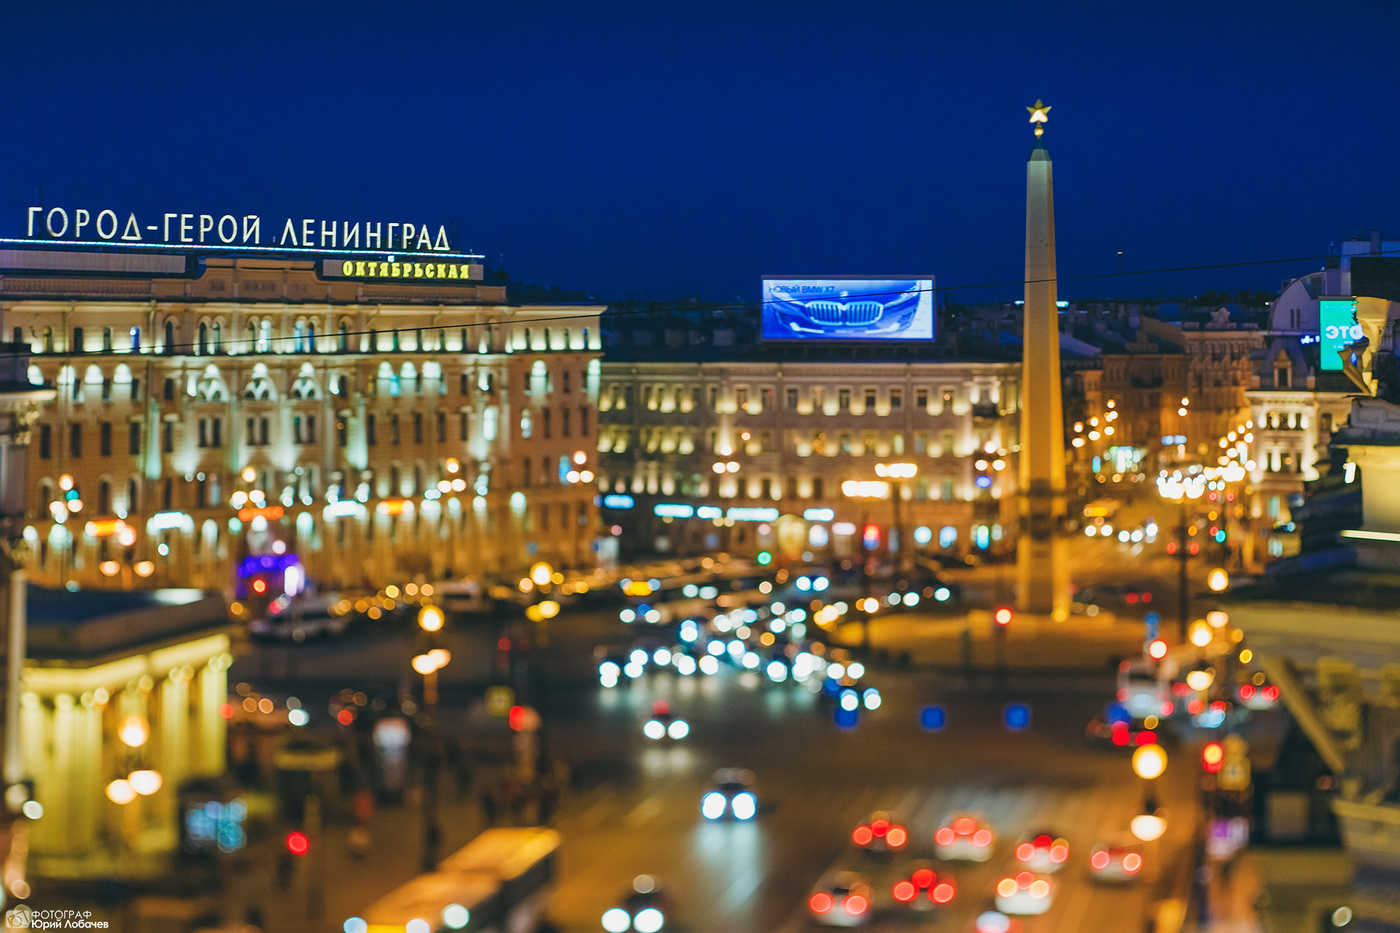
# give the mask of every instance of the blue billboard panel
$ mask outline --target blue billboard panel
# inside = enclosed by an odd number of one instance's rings
[[[762,335],[763,339],[871,340],[876,339],[929,340],[934,338],[934,278],[921,277],[865,279],[818,277],[764,278],[763,286]]]
[[[1320,329],[1321,344],[1320,351],[1320,368],[1324,370],[1341,370],[1343,366],[1340,354],[1348,346],[1360,340],[1363,335],[1360,325],[1356,323],[1356,308],[1354,299],[1330,299],[1324,298],[1319,301]]]

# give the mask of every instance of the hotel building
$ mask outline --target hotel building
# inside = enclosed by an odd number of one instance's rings
[[[29,378],[59,390],[35,425],[29,463],[31,580],[52,587],[141,588],[176,585],[228,590],[248,557],[264,557],[327,590],[444,577],[514,575],[538,559],[566,567],[590,563],[596,522],[592,478],[600,352],[599,305],[512,305],[504,287],[480,284],[480,265],[448,277],[443,263],[419,262],[384,263],[321,259],[75,251],[71,248],[0,250],[0,332],[32,352]]]

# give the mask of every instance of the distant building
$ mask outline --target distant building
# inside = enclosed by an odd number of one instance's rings
[[[890,347],[809,343],[758,345],[753,316],[738,309],[684,308],[680,311],[611,317],[602,375],[598,471],[604,522],[618,526],[624,546],[681,552],[726,549],[749,554],[763,548],[793,558],[856,554],[866,524],[876,525],[882,548],[897,521],[892,500],[857,499],[843,494],[843,483],[878,480],[876,464],[909,461],[918,475],[903,483],[900,516],[911,548],[938,555],[1004,549],[1010,545],[1015,513],[1020,393],[1019,364],[991,355],[958,357],[945,348],[906,342]]]
[[[510,305],[504,288],[444,277],[446,265],[429,262],[368,263],[400,276],[376,279],[339,260],[75,252],[51,250],[11,250],[0,269],[0,329],[32,349],[30,380],[58,386],[58,399],[40,416],[30,454],[32,578],[45,585],[107,588],[188,585],[229,591],[246,557],[293,558],[322,589],[483,574],[513,576],[538,558],[571,567],[591,562],[596,520],[592,485],[578,480],[593,467],[600,352],[599,305]]]

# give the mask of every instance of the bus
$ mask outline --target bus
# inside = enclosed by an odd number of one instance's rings
[[[540,927],[553,886],[560,835],[554,830],[541,827],[489,829],[440,863],[436,871],[421,874],[368,906],[342,924],[346,933],[449,933],[456,930],[471,933],[528,933]]]

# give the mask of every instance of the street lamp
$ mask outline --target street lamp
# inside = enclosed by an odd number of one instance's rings
[[[908,551],[902,515],[903,481],[917,476],[917,465],[913,463],[899,462],[887,464],[876,464],[875,471],[878,476],[893,480],[891,492],[893,507],[893,519],[898,542],[898,550],[896,560],[896,571],[901,574],[909,568]]]
[[[425,718],[423,728],[423,812],[424,834],[423,869],[430,872],[436,869],[441,832],[438,812],[439,754],[436,721],[438,697],[437,672],[449,663],[451,656],[447,649],[431,645],[446,620],[443,611],[430,603],[419,610],[418,622],[429,645],[427,650],[413,657],[411,663],[413,670],[424,677],[423,696]]]
[[[862,598],[855,603],[861,614],[863,650],[868,654],[870,647],[870,613],[865,607],[869,601],[872,569],[868,564],[866,552],[867,547],[864,532],[868,519],[869,501],[887,498],[891,491],[890,484],[883,480],[870,481],[864,480],[847,480],[842,483],[842,492],[845,497],[862,501],[861,521],[857,530],[859,535],[858,547],[860,560]]]
[[[1132,758],[1132,768],[1144,784],[1145,795],[1143,813],[1135,815],[1130,822],[1130,829],[1135,837],[1145,842],[1156,840],[1164,833],[1166,824],[1156,804],[1153,782],[1165,771],[1168,761],[1167,753],[1160,745],[1154,743],[1137,747]]]
[[[1179,470],[1170,475],[1163,472],[1157,482],[1159,494],[1166,500],[1176,502],[1179,506],[1178,550],[1179,568],[1179,583],[1178,604],[1180,637],[1185,640],[1189,617],[1189,599],[1188,560],[1189,556],[1188,511],[1189,503],[1201,497],[1205,491],[1205,478],[1198,474],[1183,475]]]

